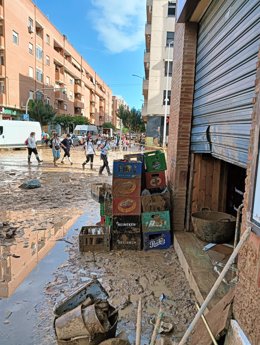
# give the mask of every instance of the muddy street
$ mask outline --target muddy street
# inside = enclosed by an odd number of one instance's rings
[[[28,168],[26,151],[0,151],[1,190],[0,203],[0,222],[6,229],[9,236],[0,236],[0,329],[1,345],[51,345],[56,343],[53,327],[53,307],[55,303],[69,294],[73,290],[96,276],[109,294],[111,304],[117,307],[124,306],[119,314],[118,331],[125,330],[132,344],[134,341],[137,306],[139,297],[143,299],[142,343],[147,344],[151,335],[160,304],[159,297],[163,293],[166,297],[163,307],[165,322],[172,324],[173,329],[166,339],[175,340],[180,338],[195,314],[193,296],[180,266],[173,248],[161,251],[138,252],[128,251],[113,251],[105,253],[80,253],[78,249],[78,234],[83,225],[93,225],[100,220],[99,205],[91,197],[90,190],[91,184],[98,181],[111,182],[111,178],[105,175],[98,177],[99,157],[95,157],[93,172],[87,168],[83,171],[84,152],[79,147],[72,151],[73,166],[66,164],[53,167],[50,148],[39,149],[43,162],[40,166],[35,160]],[[24,190],[18,186],[30,179],[39,179],[41,188]],[[115,157],[121,156],[112,152],[109,156],[110,166]]]

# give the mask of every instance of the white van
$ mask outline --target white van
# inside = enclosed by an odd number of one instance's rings
[[[74,130],[73,133],[73,134],[77,136],[79,140],[81,140],[83,135],[91,134],[94,140],[96,138],[98,134],[98,130],[96,126],[94,125],[77,125]]]
[[[39,122],[27,121],[0,120],[0,147],[20,147],[25,146],[25,141],[29,136],[31,132],[35,132],[36,141],[41,141],[41,126]]]

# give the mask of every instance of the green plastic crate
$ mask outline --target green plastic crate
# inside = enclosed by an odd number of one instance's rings
[[[104,203],[100,203],[100,215],[101,217],[105,216],[105,208]]]
[[[170,231],[170,216],[169,211],[159,211],[157,212],[148,212],[142,213],[142,228],[143,232],[155,232]]]
[[[148,152],[144,153],[145,165],[147,173],[148,172],[152,172],[163,171],[167,169],[166,163],[165,156],[164,152],[158,150],[156,151]]]
[[[109,226],[112,226],[112,217],[108,216],[105,216],[105,224]]]

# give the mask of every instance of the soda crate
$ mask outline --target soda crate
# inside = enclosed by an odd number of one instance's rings
[[[112,217],[111,216],[107,216],[106,214],[105,219],[105,225],[110,226],[112,226]]]
[[[123,250],[121,249],[130,250],[141,250],[142,248],[142,237],[141,233],[112,233],[112,249],[115,250]]]
[[[143,233],[143,242],[144,250],[165,249],[169,248],[171,245],[171,235],[170,231],[166,231],[168,232],[149,232]]]
[[[139,197],[132,197],[128,196],[130,197],[125,197],[113,198],[113,216],[117,215],[118,216],[123,215],[127,216],[128,215],[140,215],[141,213],[141,198]]]
[[[105,216],[101,216],[100,224],[103,225],[105,225]]]
[[[141,217],[139,216],[134,216],[113,216],[112,223],[112,228],[113,233],[140,233],[141,231]]]
[[[158,189],[163,189],[167,186],[166,185],[165,171],[159,171],[154,173],[146,172],[145,174],[146,184],[146,188],[149,189],[155,189],[160,188]]]
[[[106,183],[96,183],[91,185],[91,195],[94,200],[100,203],[103,202],[104,202],[105,195],[108,193],[112,194],[112,187],[110,184]]]
[[[100,215],[101,217],[105,216],[105,206],[103,201],[101,204],[100,202]]]
[[[141,178],[137,177],[139,178],[126,179],[120,178],[115,178],[114,177],[112,186],[113,196],[116,197],[134,196],[136,197],[140,196],[141,192]]]
[[[83,228],[82,226],[79,236],[79,249],[81,252],[94,251],[109,251],[110,249],[110,236],[108,230],[103,226],[84,226]]]
[[[145,212],[152,212],[170,210],[171,206],[170,193],[168,190],[162,191],[164,192],[148,195],[146,195],[141,197],[142,211]]]
[[[156,151],[148,152],[144,153],[145,161],[145,165],[147,173],[148,172],[154,172],[163,171],[167,169],[165,157],[165,153],[158,150]]]
[[[136,153],[138,154],[128,154],[124,155],[124,160],[126,160],[130,161],[134,160],[144,163],[144,154],[140,153]]]
[[[113,177],[122,178],[135,178],[139,177],[140,179],[142,172],[142,162],[135,161],[121,160],[114,160],[113,165]]]
[[[152,232],[165,231],[169,231],[170,229],[170,216],[169,211],[160,211],[158,212],[148,212],[142,213],[142,228],[143,232]]]

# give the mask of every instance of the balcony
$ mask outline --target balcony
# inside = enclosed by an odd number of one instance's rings
[[[0,77],[5,77],[5,74],[6,70],[4,65],[0,65]]]
[[[83,109],[84,107],[84,103],[82,101],[75,99],[74,103],[74,107],[77,108]]]
[[[60,70],[56,70],[55,73],[55,81],[61,84],[64,83],[64,75]]]
[[[143,95],[146,97],[148,97],[148,92],[149,84],[149,80],[145,79],[143,79]]]
[[[5,43],[4,36],[1,35],[0,38],[0,49],[4,49],[5,47]]]
[[[145,28],[145,35],[147,35],[151,36],[151,24],[146,23]]]
[[[3,7],[4,6],[0,5],[0,20],[3,20],[4,18],[4,12]]]
[[[146,4],[146,8],[147,22],[149,24],[151,24],[152,18],[152,7],[153,1],[151,0],[147,0]]]
[[[64,92],[60,91],[55,91],[55,99],[59,100],[60,101],[67,101],[67,96]]]
[[[77,94],[82,94],[82,89],[81,85],[75,84],[74,85],[74,92]]]
[[[144,54],[144,62],[145,64],[150,63],[150,52],[145,51]]]

